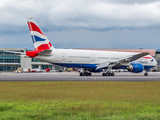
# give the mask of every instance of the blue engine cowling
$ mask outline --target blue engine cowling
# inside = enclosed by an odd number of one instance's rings
[[[144,70],[144,66],[140,63],[131,63],[127,68],[129,72],[138,73],[142,72]]]

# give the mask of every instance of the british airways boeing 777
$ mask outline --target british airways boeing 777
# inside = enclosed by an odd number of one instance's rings
[[[129,72],[138,73],[145,71],[145,76],[147,76],[149,70],[157,65],[157,63],[155,59],[151,56],[150,56],[148,52],[139,53],[127,52],[122,52],[106,51],[86,50],[65,49],[55,49],[37,24],[34,20],[33,18],[27,18],[27,20],[32,39],[34,44],[35,50],[31,51],[26,51],[26,55],[30,57],[34,57],[37,59],[53,64],[65,67],[74,68],[83,68],[83,71],[80,72],[80,76],[92,76],[91,72],[101,72],[103,71],[102,75],[105,76],[114,76],[114,74],[111,69],[127,69]]]

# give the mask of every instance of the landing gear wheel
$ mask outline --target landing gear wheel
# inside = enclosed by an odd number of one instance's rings
[[[88,73],[86,71],[85,76],[88,76]]]
[[[80,72],[80,76],[83,76],[83,74],[84,73]]]
[[[144,76],[148,76],[148,73],[144,73]]]
[[[83,76],[86,76],[85,72],[84,74],[83,72]]]
[[[89,76],[92,76],[92,73],[88,73]]]
[[[102,76],[106,76],[106,73],[102,73]]]
[[[108,73],[108,76],[111,76],[111,73]]]
[[[114,76],[116,74],[112,73],[111,72],[111,76]]]

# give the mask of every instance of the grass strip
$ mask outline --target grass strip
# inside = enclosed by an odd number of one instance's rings
[[[160,119],[160,82],[99,82],[94,82],[0,82],[0,119],[18,119],[16,120],[24,119],[22,120],[29,119],[40,119],[44,120],[53,119],[95,119],[122,120],[126,119],[133,120],[156,120]]]

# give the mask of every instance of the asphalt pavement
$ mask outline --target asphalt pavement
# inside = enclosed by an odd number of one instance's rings
[[[79,73],[77,72],[54,72],[32,73],[15,73],[8,72],[4,73],[0,73],[0,81],[131,81],[135,82],[140,81],[160,81],[160,72],[149,72],[149,76],[144,76],[144,73],[137,73],[121,72],[117,72],[116,71],[115,76],[104,76],[100,75],[103,73],[93,73],[92,76],[79,76]]]

